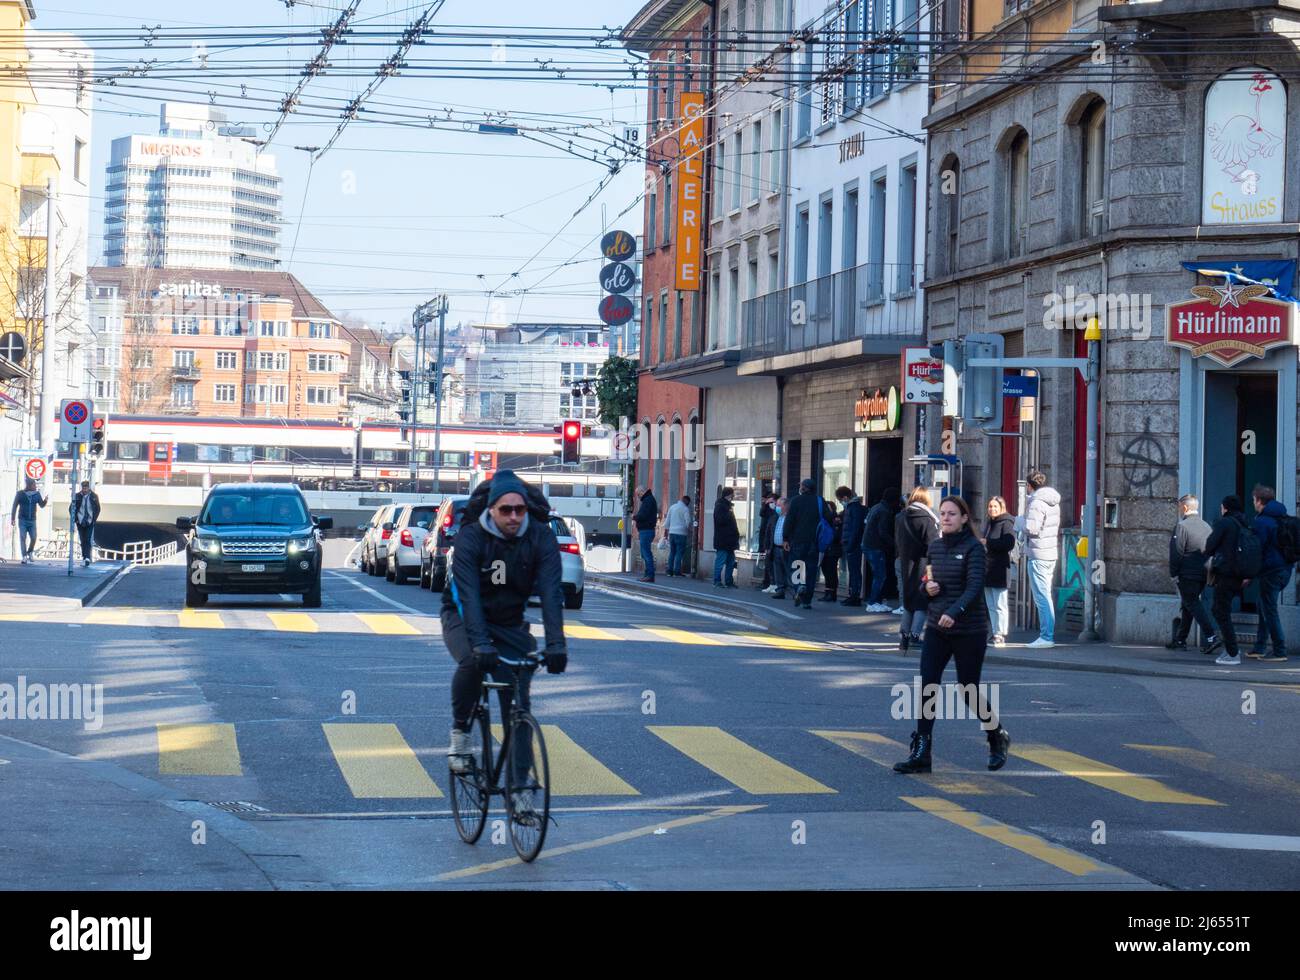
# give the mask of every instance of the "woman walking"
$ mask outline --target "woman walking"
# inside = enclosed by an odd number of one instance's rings
[[[980,593],[984,586],[986,561],[985,550],[970,528],[971,510],[962,497],[948,496],[940,505],[939,518],[942,535],[929,546],[930,574],[923,588],[930,598],[920,665],[922,697],[908,759],[893,766],[896,772],[907,774],[931,772],[932,731],[938,704],[955,702],[940,695],[940,686],[948,661],[955,658],[958,681],[967,703],[986,729],[989,746],[988,770],[998,770],[1005,764],[1011,739],[980,692],[980,676],[987,645],[988,614]]]
[[[843,554],[842,537],[842,518],[833,502],[825,500],[824,517],[834,531],[831,545],[823,554],[820,566],[826,587],[820,601],[831,602],[837,599],[839,576],[839,564]]]
[[[901,618],[899,650],[905,654],[912,645],[920,646],[922,630],[925,626],[928,597],[922,588],[927,552],[931,542],[939,536],[938,523],[931,508],[932,498],[925,487],[916,487],[908,496],[907,506],[895,518],[895,534],[900,573],[900,589],[904,611]]]
[[[988,519],[985,525],[981,540],[988,554],[988,564],[984,586],[984,596],[991,622],[992,642],[995,647],[1004,646],[1009,627],[1008,580],[1016,546],[1013,517],[1007,513],[1005,501],[1000,495],[990,498],[987,509]]]

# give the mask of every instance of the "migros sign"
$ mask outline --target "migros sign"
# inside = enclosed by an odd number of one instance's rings
[[[148,139],[139,141],[136,147],[138,154],[146,156],[199,158],[206,156],[207,148],[201,141],[191,141]]]

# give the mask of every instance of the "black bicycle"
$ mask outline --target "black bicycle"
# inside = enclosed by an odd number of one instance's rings
[[[550,797],[548,758],[540,724],[529,712],[520,707],[520,683],[525,671],[532,673],[545,662],[543,657],[531,655],[519,661],[498,657],[499,663],[511,669],[514,678],[508,683],[484,679],[480,701],[471,720],[471,741],[482,746],[471,754],[469,767],[463,771],[450,770],[450,797],[457,831],[466,843],[475,844],[484,829],[492,795],[504,795],[512,843],[522,861],[531,862],[541,851],[548,826]],[[500,755],[493,761],[489,701],[490,691],[512,688],[509,724],[504,730]],[[503,772],[506,786],[500,785]]]

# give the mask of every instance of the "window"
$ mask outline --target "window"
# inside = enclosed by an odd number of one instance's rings
[[[1104,103],[1096,101],[1090,105],[1080,121],[1080,130],[1082,146],[1079,226],[1082,236],[1086,237],[1100,234],[1105,230],[1105,194],[1104,189],[1106,128]]]
[[[667,294],[663,293],[660,298],[660,314],[658,338],[658,347],[656,353],[657,362],[662,362],[668,360],[667,350],[668,320],[668,301]]]
[[[135,369],[152,368],[154,364],[153,350],[146,348],[133,348],[131,352],[132,367]]]
[[[140,460],[143,455],[143,448],[141,443],[123,442],[119,442],[114,444],[116,458],[123,460]]]
[[[888,68],[890,47],[882,43],[872,45],[868,68],[870,75],[868,98],[872,99],[887,92],[889,88]],[[888,0],[871,0],[871,35],[874,40],[890,32],[890,12]]]
[[[743,131],[738,130],[735,137],[731,142],[733,150],[730,169],[731,189],[730,208],[734,210],[741,208],[741,184],[743,173],[741,164],[742,158]]]
[[[918,40],[919,40],[919,21],[918,0],[894,0],[899,4],[899,18],[896,25],[904,40],[894,50],[894,71],[896,80],[901,83],[919,80],[921,76]]]
[[[337,399],[338,389],[334,388],[309,386],[306,390],[308,404],[317,405],[331,405],[336,403]]]
[[[1029,171],[1029,144],[1027,134],[1022,130],[1011,142],[1007,155],[1007,232],[1006,249],[1009,257],[1021,256],[1028,247]]]
[[[288,371],[288,352],[274,352],[262,351],[257,353],[257,370]]]
[[[650,340],[655,336],[654,332],[655,304],[653,296],[646,299],[646,338],[643,344],[643,350],[648,359],[651,355],[650,346]]]
[[[685,357],[688,352],[685,325],[683,318],[684,307],[682,291],[676,293],[676,345],[678,358]]]
[[[791,282],[796,285],[807,281],[810,222],[808,204],[801,204],[796,212],[794,254],[794,266],[791,272]]]
[[[336,355],[330,354],[314,354],[308,353],[308,371],[318,373],[333,373],[337,372]]]
[[[479,408],[480,418],[487,418],[491,416],[491,394],[488,392],[480,392],[480,401]]]
[[[647,214],[648,227],[646,241],[649,248],[656,248],[657,237],[658,198],[657,191],[657,180],[652,177],[652,184],[648,195]]]
[[[732,266],[729,271],[727,315],[726,347],[730,348],[736,346],[737,342],[739,303],[739,267]]]
[[[898,235],[898,250],[897,254],[898,270],[896,289],[899,293],[912,291],[916,286],[915,277],[916,173],[916,163],[900,168]]]
[[[710,278],[708,311],[709,315],[707,326],[708,335],[707,342],[708,350],[717,350],[718,344],[719,305],[721,290],[721,282],[720,273],[715,271]]]
[[[720,76],[725,76],[729,69],[732,60],[728,53],[728,46],[733,46],[730,24],[730,13],[725,8],[720,15],[719,26],[718,60],[719,64],[719,82],[723,85],[724,79]]]
[[[172,333],[176,335],[197,335],[199,332],[199,321],[198,317],[175,317],[172,323]]]
[[[237,352],[231,351],[218,351],[215,356],[215,365],[218,370],[237,370]]]
[[[870,264],[868,283],[868,299],[879,299],[883,296],[885,240],[886,178],[885,173],[878,173],[872,178],[870,204],[870,231],[868,260]]]
[[[750,200],[755,202],[759,197],[761,190],[764,153],[762,137],[762,121],[756,121],[751,129],[751,135]]]
[[[819,214],[817,258],[817,277],[821,278],[830,275],[832,271],[832,265],[833,199],[830,194],[825,194],[820,201]]]
[[[101,367],[107,365],[107,350],[103,347],[96,347],[96,354],[95,365]]]
[[[245,402],[249,404],[287,404],[288,385],[248,384],[245,388]]]
[[[813,51],[811,45],[805,45],[801,75],[801,88],[798,100],[798,120],[797,139],[808,138],[811,134],[812,83],[813,77]]]
[[[75,179],[82,184],[86,183],[85,171],[86,151],[86,143],[82,140],[78,138],[74,138],[74,154],[73,171]]]
[[[196,444],[195,449],[195,461],[216,463],[221,461],[221,445]],[[216,386],[219,388],[224,386]]]
[[[718,144],[714,167],[715,171],[712,192],[712,213],[714,218],[718,218],[722,215],[725,198],[726,176],[725,170],[727,155],[727,141],[723,138]]]
[[[669,172],[665,177],[665,184],[663,202],[662,241],[665,246],[669,245],[672,239],[672,223],[673,205],[672,176]]]
[[[259,336],[269,337],[274,335],[274,321],[261,321],[259,325]]]
[[[195,351],[177,349],[173,351],[173,367],[178,368],[193,368],[195,361]]]
[[[177,383],[173,385],[171,395],[171,405],[174,407],[185,407],[192,406],[194,402],[194,395],[195,385],[191,382]]]
[[[676,115],[676,76],[675,53],[670,53],[665,64],[666,88],[666,96],[664,110],[664,114],[670,128],[676,128],[677,124]]]
[[[324,323],[311,322],[309,325],[309,337],[314,338],[328,339],[332,337],[332,324]]]
[[[213,401],[219,403],[234,403],[236,400],[236,386],[232,384],[215,384],[213,390]]]
[[[858,187],[854,186],[845,190],[844,197],[844,209],[841,234],[842,268],[846,270],[854,268],[857,264],[857,248],[859,197]]]
[[[774,193],[779,192],[784,181],[784,176],[782,170],[782,159],[783,147],[782,134],[784,119],[783,109],[776,109],[773,114],[773,122],[771,128],[770,153],[770,181],[769,192]]]
[[[504,403],[504,416],[507,420],[516,418],[517,410],[517,397],[516,393],[511,392],[505,394],[503,399]]]
[[[942,239],[940,243],[942,268],[945,273],[952,274],[958,270],[958,253],[960,229],[960,163],[955,158],[950,158],[940,172],[940,214]]]

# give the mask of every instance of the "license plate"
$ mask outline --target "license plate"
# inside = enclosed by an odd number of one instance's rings
[[[247,573],[258,573],[266,571],[266,566],[263,564],[241,564],[241,571]]]

